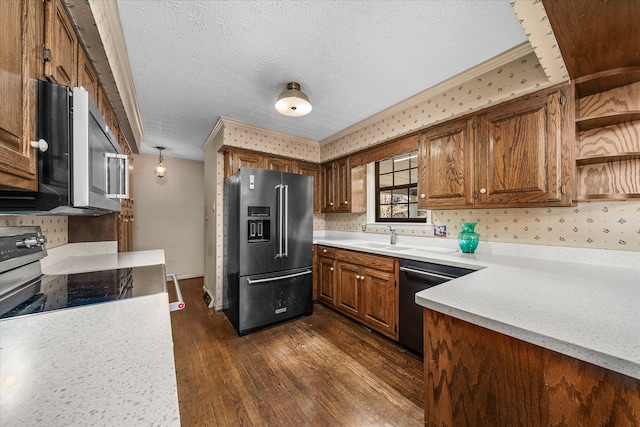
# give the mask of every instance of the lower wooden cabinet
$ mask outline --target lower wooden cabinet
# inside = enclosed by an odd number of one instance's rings
[[[335,249],[330,247],[316,246],[316,252],[318,257],[317,270],[317,281],[316,285],[317,291],[317,299],[330,306],[334,306],[335,286],[335,274],[336,276],[335,268],[336,264],[335,259]]]
[[[398,335],[397,329],[398,301],[397,284],[398,262],[395,258],[362,253],[354,251],[318,246],[316,250],[318,255],[317,270],[317,282],[318,300],[380,333],[396,340]]]
[[[519,340],[429,309],[424,309],[425,426],[638,426],[640,421],[640,380]]]

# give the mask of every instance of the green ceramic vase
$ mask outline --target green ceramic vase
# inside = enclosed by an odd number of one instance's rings
[[[474,230],[477,223],[473,222],[462,222],[460,223],[462,230],[458,235],[458,241],[460,248],[463,253],[473,253],[477,247],[479,242],[479,236]]]

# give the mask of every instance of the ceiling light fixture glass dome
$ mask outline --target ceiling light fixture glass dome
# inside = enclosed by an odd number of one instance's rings
[[[275,106],[277,111],[284,115],[296,117],[303,116],[311,112],[312,106],[307,95],[300,90],[300,84],[296,82],[291,82],[287,84],[287,89],[278,96]]]

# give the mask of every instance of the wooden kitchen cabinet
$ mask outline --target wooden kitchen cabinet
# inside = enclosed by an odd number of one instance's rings
[[[349,165],[349,157],[344,157],[321,165],[322,197],[322,205],[321,209],[323,213],[346,212],[351,212],[350,202],[351,200],[351,171]]]
[[[397,260],[391,257],[381,256],[346,250],[336,250],[336,266],[337,272],[336,279],[334,305],[336,309],[379,332],[393,339],[397,339],[397,317],[398,309],[397,286]]]
[[[480,116],[479,180],[474,191],[478,206],[488,205],[497,207],[518,206],[567,206],[571,204],[571,170],[573,138],[570,109],[570,85],[560,87],[523,97],[491,109]]]
[[[77,82],[77,69],[78,39],[74,29],[63,5],[61,0],[50,0],[45,1],[44,62],[44,74],[49,80],[70,87],[75,87]]]
[[[420,209],[439,208],[478,208],[546,206],[569,206],[572,201],[572,155],[573,136],[570,85],[562,85],[528,95],[442,125],[425,130],[419,143],[419,204]]]
[[[37,80],[42,78],[42,48],[44,4],[37,0],[24,0],[20,1],[0,1],[0,14],[3,24],[0,28],[0,91],[2,98],[0,105],[0,188],[37,191],[37,151],[29,144],[36,136]]]
[[[420,209],[424,209],[444,207],[465,207],[473,204],[475,144],[474,118],[464,118],[430,128],[420,136],[418,144],[418,205]]]
[[[320,177],[320,166],[317,164],[309,162],[297,161],[293,161],[293,173],[295,173],[310,176],[313,178],[314,199],[314,213],[321,213],[321,200]]]
[[[605,200],[626,200],[640,198],[640,66],[634,69],[623,69],[610,73],[602,73],[576,80],[577,113],[576,122],[576,137],[577,147],[576,162],[577,194],[576,201]],[[623,86],[610,88],[611,83],[615,85],[619,80],[606,80],[620,77],[624,82],[635,79],[638,81]],[[595,87],[593,81],[601,80]]]
[[[265,157],[265,169],[279,171],[288,173],[292,173],[293,169],[293,162],[289,159],[270,157]]]
[[[264,164],[265,154],[248,150],[238,149],[229,149],[224,153],[225,163],[225,178],[235,174],[241,167],[264,168]]]
[[[335,306],[334,302],[336,278],[336,272],[335,249],[330,247],[317,246],[318,254],[318,269],[317,284],[318,300],[330,306]]]
[[[429,309],[424,309],[424,330],[425,426],[520,426],[636,426],[640,415],[640,380],[635,379],[577,359],[499,333]]]
[[[78,43],[78,48],[77,85],[85,88],[89,93],[96,104],[98,104],[100,85],[97,73],[90,60],[85,53],[81,45]]]

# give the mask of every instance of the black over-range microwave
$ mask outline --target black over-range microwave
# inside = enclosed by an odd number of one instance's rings
[[[129,157],[120,153],[119,145],[89,93],[82,87],[72,88],[45,81],[38,81],[37,131],[38,139],[44,139],[48,145],[47,151],[38,150],[38,191],[0,191],[0,214],[25,214],[98,215],[109,212],[120,211],[121,199],[128,198],[129,176]]]

